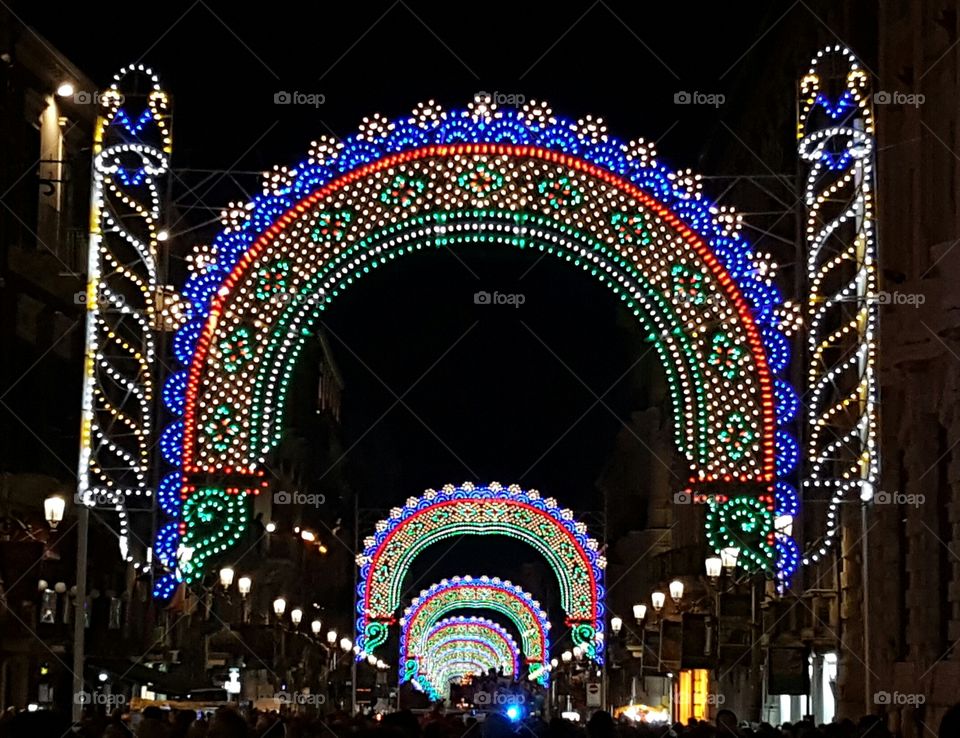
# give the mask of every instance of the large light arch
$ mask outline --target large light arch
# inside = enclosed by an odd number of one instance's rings
[[[503,535],[513,537],[531,546],[550,564],[556,575],[560,592],[560,602],[575,638],[597,657],[601,653],[604,618],[603,556],[599,554],[599,543],[588,536],[585,525],[575,520],[572,511],[560,508],[554,499],[541,497],[536,490],[524,490],[515,485],[504,487],[498,483],[482,486],[465,483],[459,486],[448,485],[439,490],[427,490],[420,498],[410,498],[404,508],[394,508],[389,519],[378,522],[376,534],[365,539],[365,549],[357,558],[360,569],[357,608],[358,645],[371,652],[383,642],[400,606],[404,579],[409,566],[427,546],[449,537],[464,535]]]
[[[263,458],[276,443],[291,368],[315,319],[335,297],[369,271],[413,251],[468,243],[501,244],[549,253],[589,272],[616,293],[641,324],[661,357],[672,390],[677,443],[690,465],[689,491],[709,502],[710,539],[714,546],[739,545],[741,565],[776,570],[785,581],[795,565],[795,545],[787,533],[774,531],[775,482],[791,473],[797,461],[797,445],[784,427],[797,398],[782,376],[789,361],[770,264],[755,255],[739,233],[737,216],[703,198],[699,178],[688,171],[672,172],[657,162],[652,146],[641,141],[623,143],[609,136],[602,122],[589,117],[575,123],[555,116],[544,104],[531,103],[518,110],[501,110],[481,99],[462,111],[444,111],[432,104],[420,105],[409,120],[368,119],[359,133],[340,142],[322,139],[299,166],[274,170],[262,196],[225,214],[225,227],[184,289],[186,321],[175,337],[174,353],[185,368],[169,376],[162,395],[169,410],[182,418],[169,426],[160,443],[172,470],[159,489],[169,504],[162,507],[182,524],[158,543],[157,560],[175,561],[177,549],[191,555],[158,584],[158,594],[168,594],[180,579],[196,579],[208,559],[237,542],[249,514],[243,498],[264,488]],[[776,494],[796,498],[792,488],[782,484]]]
[[[450,640],[481,639],[492,643],[503,652],[511,655],[511,665],[506,674],[517,679],[520,675],[520,650],[513,637],[503,626],[487,618],[458,616],[441,620],[431,627],[424,637],[422,649],[418,652],[401,650],[400,659],[400,684],[409,681],[422,674],[427,666],[424,662],[438,645]],[[404,641],[404,646],[411,647],[411,643]]]
[[[549,639],[550,622],[546,613],[531,595],[518,586],[498,578],[465,576],[442,580],[422,592],[405,611],[401,621],[401,653],[410,654],[422,651],[427,634],[445,615],[460,610],[482,610],[496,612],[510,620],[519,633],[524,659],[528,666],[528,677],[544,685],[548,681],[550,644]],[[367,652],[377,645],[358,637],[358,645]]]

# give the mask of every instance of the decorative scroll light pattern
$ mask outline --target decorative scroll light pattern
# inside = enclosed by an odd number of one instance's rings
[[[496,612],[510,620],[519,632],[529,678],[545,685],[549,677],[549,635],[550,623],[547,615],[529,593],[507,581],[484,576],[477,578],[468,576],[442,580],[421,593],[406,610],[401,621],[401,653],[414,656],[423,652],[428,634],[445,615],[456,610],[488,610]],[[370,638],[361,644],[361,654],[365,655],[370,652]]]
[[[465,244],[510,246],[555,256],[590,274],[616,294],[641,325],[664,366],[672,397],[677,445],[690,464],[689,492],[699,501],[709,501],[708,533],[717,545],[734,538],[745,553],[738,560],[743,567],[788,570],[791,564],[773,534],[774,483],[793,472],[795,443],[782,426],[774,388],[789,361],[772,266],[741,237],[738,216],[707,201],[698,175],[663,167],[650,143],[617,141],[598,119],[564,120],[539,101],[508,111],[481,97],[463,111],[448,111],[431,102],[421,105],[405,120],[368,119],[357,134],[340,141],[322,138],[300,164],[270,171],[262,194],[223,213],[224,230],[210,244],[211,259],[191,275],[184,290],[188,317],[175,337],[175,353],[184,368],[167,380],[182,393],[181,416],[172,437],[180,449],[181,496],[255,493],[264,487],[263,458],[277,443],[294,363],[322,311],[361,277],[407,253]],[[197,576],[210,556],[247,524],[242,501],[226,535],[198,534],[188,547],[194,563],[184,578]]]
[[[433,665],[432,655],[438,646],[452,640],[481,640],[489,643],[501,653],[511,663],[504,667],[504,674],[515,679],[520,676],[520,650],[512,636],[498,623],[485,618],[462,617],[446,618],[437,623],[426,633],[422,651],[418,652],[401,650],[400,684],[410,681],[419,675],[429,673]]]
[[[804,564],[819,560],[835,541],[839,526],[839,504],[854,495],[867,502],[873,497],[878,476],[879,456],[877,443],[879,388],[876,372],[878,324],[878,262],[875,219],[874,184],[875,139],[869,76],[853,53],[839,45],[820,50],[800,84],[799,153],[806,165],[805,200],[807,215],[805,238],[809,287],[807,338],[808,359],[807,394],[808,465],[804,485],[805,495],[831,496],[822,536],[804,554]]]
[[[127,496],[140,497],[140,508],[152,494],[151,466],[155,423],[154,414],[158,276],[157,259],[162,177],[168,172],[171,143],[169,101],[154,72],[140,64],[123,68],[99,98],[100,107],[93,146],[93,176],[86,299],[86,342],[81,414],[81,442],[78,473],[78,497],[85,505],[115,510],[119,513],[121,554],[128,561],[134,560],[130,550]]]
[[[365,549],[357,558],[360,569],[357,609],[357,643],[369,653],[383,642],[400,606],[403,582],[410,565],[427,546],[452,536],[469,535],[499,535],[512,537],[529,545],[541,554],[555,572],[559,584],[561,605],[566,613],[566,622],[592,658],[601,659],[604,609],[603,571],[606,565],[597,541],[588,536],[586,526],[575,520],[572,510],[560,508],[554,498],[542,498],[536,490],[524,490],[515,485],[504,487],[498,483],[478,487],[468,482],[460,486],[448,485],[439,490],[427,490],[422,497],[409,499],[404,507],[391,510],[391,518],[378,522],[375,535],[364,539]]]

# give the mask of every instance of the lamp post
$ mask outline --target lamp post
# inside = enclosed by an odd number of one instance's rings
[[[302,621],[303,615],[303,610],[299,608],[294,608],[290,613],[291,622],[293,623],[294,628],[298,628]]]
[[[313,620],[310,625],[311,631],[314,637],[318,637],[322,628],[322,622],[319,620]]]
[[[220,583],[225,591],[229,589],[234,580],[235,572],[231,567],[225,567],[220,569],[219,576]]]
[[[622,618],[615,616],[611,618],[611,630],[614,635],[619,635],[621,631],[623,623]]]
[[[64,498],[58,495],[50,495],[44,501],[44,512],[45,518],[51,530],[56,530],[63,519],[65,507],[65,502]]]

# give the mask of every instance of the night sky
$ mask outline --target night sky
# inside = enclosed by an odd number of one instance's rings
[[[624,140],[640,136],[657,141],[661,157],[677,168],[694,166],[741,95],[747,70],[761,65],[772,41],[763,31],[776,23],[817,24],[809,11],[784,3],[485,3],[477,5],[401,2],[217,4],[98,2],[95,14],[87,4],[25,5],[19,14],[101,85],[123,64],[140,60],[159,72],[174,101],[174,165],[180,180],[173,186],[184,218],[174,238],[182,249],[214,234],[207,222],[230,200],[243,200],[258,184],[253,173],[301,159],[318,134],[347,134],[369,113],[405,116],[417,102],[432,98],[451,108],[465,105],[478,90],[548,100],[556,112],[575,118],[588,113],[603,116],[613,134]],[[325,317],[328,335],[346,382],[343,410],[345,445],[357,444],[346,460],[365,507],[388,507],[427,487],[465,480],[515,482],[538,488],[576,509],[597,510],[603,505],[597,486],[623,421],[644,404],[644,384],[662,370],[650,360],[638,360],[639,332],[610,294],[591,278],[567,266],[527,254],[476,247],[407,257],[354,286]],[[522,308],[476,306],[472,295],[480,290],[524,293]],[[674,95],[681,90],[727,95],[721,107],[674,105]],[[324,95],[319,108],[273,104],[277,91]],[[237,173],[210,181],[191,196],[185,191],[205,175],[190,170],[231,168]]]

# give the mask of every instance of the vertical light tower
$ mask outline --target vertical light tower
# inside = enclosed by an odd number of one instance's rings
[[[876,366],[879,328],[878,257],[875,220],[874,185],[876,150],[870,78],[854,54],[839,45],[820,50],[801,82],[798,129],[799,153],[805,168],[805,248],[808,286],[806,383],[808,464],[804,480],[804,498],[822,500],[827,506],[825,522],[816,524],[803,563],[810,564],[823,558],[844,528],[850,531],[850,544],[843,547],[844,590],[840,609],[844,616],[842,654],[863,654],[857,661],[844,657],[844,682],[851,685],[862,678],[864,710],[871,711],[871,673],[867,510],[878,484],[879,459],[878,438],[879,385]],[[860,525],[840,505],[860,500]],[[857,700],[840,685],[845,701]],[[861,543],[858,562],[856,539]]]
[[[154,440],[155,359],[157,350],[158,302],[160,296],[158,272],[158,242],[163,240],[161,178],[167,172],[171,147],[169,102],[154,73],[141,65],[122,68],[109,88],[98,95],[99,112],[93,148],[93,175],[86,303],[86,344],[82,407],[81,447],[78,480],[78,501],[88,506],[102,506],[119,511],[121,546],[124,557],[130,560],[126,506],[128,496],[152,496],[151,457]]]
[[[806,496],[829,498],[826,523],[815,546],[805,554],[804,564],[819,560],[833,543],[840,525],[839,503],[849,499],[872,500],[878,477],[878,380],[876,370],[878,327],[878,274],[874,192],[875,139],[869,77],[853,53],[837,45],[818,53],[800,84],[799,153],[805,165],[805,247],[808,282],[807,338],[807,423],[808,467],[804,484]]]
[[[92,152],[92,196],[86,296],[86,343],[81,415],[81,440],[76,501],[78,512],[78,542],[74,629],[74,720],[81,718],[83,684],[87,538],[90,506],[114,510],[118,514],[120,547],[124,560],[131,561],[127,498],[139,498],[138,508],[152,509],[151,461],[154,438],[155,357],[157,352],[158,302],[161,296],[158,269],[158,243],[163,240],[161,181],[168,170],[171,147],[169,101],[152,71],[139,64],[121,69],[108,89],[97,95],[99,108]]]

